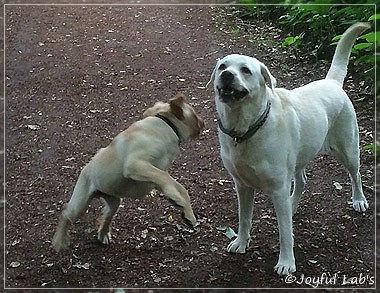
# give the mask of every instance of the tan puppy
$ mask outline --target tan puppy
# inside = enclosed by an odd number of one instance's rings
[[[354,107],[342,87],[347,70],[351,49],[357,37],[370,26],[365,23],[359,23],[350,27],[343,35],[338,44],[329,70],[325,79],[312,82],[304,86],[290,90],[275,87],[277,82],[264,64],[252,57],[237,54],[229,55],[218,61],[213,73],[216,106],[219,118],[219,139],[223,163],[233,178],[238,197],[239,213],[239,229],[237,238],[228,245],[227,250],[234,253],[244,253],[249,244],[255,190],[261,190],[270,196],[274,204],[279,228],[280,252],[277,264],[274,269],[280,275],[286,275],[296,271],[296,267],[293,249],[294,245],[292,217],[296,210],[306,182],[305,166],[319,153],[332,153],[347,169],[351,177],[353,209],[363,213],[369,206],[363,193],[359,169],[359,134]]]
[[[148,194],[152,189],[156,188],[164,193],[172,202],[183,210],[183,219],[195,227],[197,222],[192,209],[189,195],[185,188],[173,179],[166,171],[174,159],[179,153],[179,143],[198,136],[204,126],[203,120],[197,115],[192,107],[186,103],[183,95],[177,95],[167,103],[159,102],[144,112],[144,119],[134,123],[127,129],[116,136],[108,147],[100,149],[90,162],[83,168],[74,189],[71,199],[62,213],[53,241],[53,246],[56,251],[68,248],[70,243],[68,232],[69,225],[74,223],[88,207],[90,201],[97,196],[104,199],[105,205],[102,221],[98,231],[98,240],[105,244],[109,244],[111,240],[111,222],[119,206],[122,197],[138,198]]]

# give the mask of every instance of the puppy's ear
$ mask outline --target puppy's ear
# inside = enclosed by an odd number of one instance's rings
[[[169,102],[171,111],[178,119],[182,119],[184,118],[183,109],[183,105],[185,101],[185,99],[184,95],[180,94],[177,94],[175,97],[170,99]]]
[[[261,73],[264,79],[264,82],[273,90],[276,86],[276,79],[272,76],[267,67],[263,64],[261,64]]]
[[[159,113],[164,112],[168,112],[169,110],[169,105],[166,103],[160,102],[156,102],[154,106],[149,108],[143,113],[143,117],[154,116],[158,114]]]

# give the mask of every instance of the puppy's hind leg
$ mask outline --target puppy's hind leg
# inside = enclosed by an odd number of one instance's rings
[[[54,235],[52,244],[54,249],[58,252],[63,249],[68,249],[70,242],[70,240],[68,232],[69,226],[77,220],[80,216],[86,210],[93,195],[96,191],[87,177],[83,169],[74,188],[72,196],[69,202],[64,209],[61,215],[56,231]]]
[[[305,169],[300,169],[302,170],[296,171],[294,179],[294,189],[292,193],[291,200],[292,198],[292,210],[293,216],[296,212],[299,204],[300,198],[304,190],[304,188],[306,184],[307,177],[305,171]]]
[[[119,207],[121,200],[120,198],[112,196],[110,196],[102,194],[101,196],[104,202],[104,207],[101,224],[98,230],[98,239],[101,243],[106,244],[110,244],[111,240],[111,225],[114,215],[117,211]]]

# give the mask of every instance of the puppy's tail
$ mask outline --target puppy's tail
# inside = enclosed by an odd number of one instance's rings
[[[369,28],[371,24],[367,23],[360,22],[353,25],[346,30],[339,41],[336,48],[333,58],[331,66],[326,76],[326,79],[334,79],[342,86],[347,73],[347,68],[352,48],[355,42],[357,37],[363,32]]]

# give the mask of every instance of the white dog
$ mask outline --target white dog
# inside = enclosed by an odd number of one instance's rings
[[[254,201],[253,197],[255,189],[260,189],[271,197],[275,208],[279,228],[280,250],[278,262],[274,269],[280,275],[286,275],[296,271],[293,245],[292,217],[295,212],[306,182],[305,167],[318,153],[331,152],[348,170],[351,178],[353,208],[359,212],[364,212],[369,206],[363,194],[359,170],[359,135],[355,112],[352,103],[342,88],[352,47],[358,35],[370,27],[365,23],[356,23],[344,33],[337,46],[331,66],[325,79],[313,82],[304,86],[291,90],[276,87],[276,81],[265,65],[254,58],[235,54],[229,55],[218,61],[213,72],[216,107],[219,118],[219,139],[223,163],[233,178],[238,197],[239,213],[239,229],[237,238],[228,245],[227,251],[237,253],[245,253],[250,240],[250,233]],[[294,180],[294,189],[291,195],[292,180]]]
[[[149,193],[152,189],[156,188],[163,192],[174,204],[182,209],[184,220],[193,226],[198,225],[192,209],[188,193],[184,187],[173,179],[166,171],[174,159],[179,153],[179,143],[198,136],[203,128],[204,123],[191,106],[186,103],[183,95],[177,95],[167,103],[159,102],[144,112],[145,118],[132,124],[129,128],[117,135],[107,148],[101,148],[88,164],[82,170],[75,186],[71,199],[62,213],[53,241],[53,246],[56,251],[68,248],[70,242],[68,232],[69,226],[74,223],[87,208],[91,200],[96,197],[100,197],[104,200],[105,206],[102,220],[98,232],[98,240],[104,244],[109,244],[111,240],[111,223],[123,197],[130,197],[134,198],[141,197]]]

